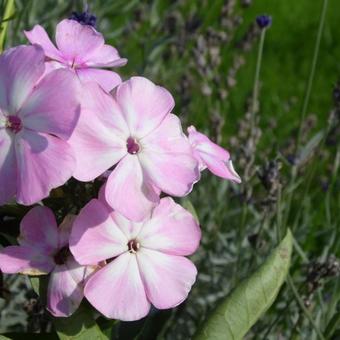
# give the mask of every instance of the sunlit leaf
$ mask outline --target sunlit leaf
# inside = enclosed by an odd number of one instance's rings
[[[258,270],[240,284],[235,289],[217,308],[203,325],[197,334],[195,340],[226,340],[237,340],[242,339],[250,329],[263,314],[273,303],[287,275],[290,263],[292,248],[292,236],[289,230],[279,245],[258,269]]]

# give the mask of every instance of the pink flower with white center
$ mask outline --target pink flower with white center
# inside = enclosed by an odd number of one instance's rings
[[[75,165],[75,159],[72,151],[66,140],[69,138],[75,127],[79,116],[79,81],[72,72],[65,70],[56,70],[42,78],[45,70],[44,59],[44,53],[39,45],[21,46],[8,50],[0,56],[0,189],[0,204],[5,203],[15,196],[19,203],[30,205],[48,196],[50,190],[64,184],[72,175]]]
[[[140,221],[150,214],[151,209],[159,203],[159,196],[161,191],[174,196],[184,196],[190,192],[194,183],[199,179],[198,164],[192,153],[191,145],[183,132],[178,117],[170,113],[174,105],[174,101],[170,93],[165,89],[142,77],[134,77],[117,87],[113,97],[103,91],[94,83],[88,85],[83,97],[83,109],[77,128],[69,141],[76,155],[77,165],[74,177],[81,181],[89,181],[99,176],[114,165],[118,164],[108,178],[106,186],[106,200],[114,209],[126,217],[135,221]]]
[[[34,26],[33,30],[24,32],[28,40],[33,44],[39,44],[44,50],[45,54],[48,59],[47,64],[47,70],[64,67],[74,71],[83,82],[94,81],[101,85],[108,92],[121,83],[121,79],[118,74],[110,70],[100,69],[101,68],[118,67],[123,66],[127,63],[127,59],[120,57],[118,51],[113,47],[105,44],[102,34],[96,31],[94,27],[81,24],[74,20],[66,19],[57,24],[56,31],[56,44],[58,48],[52,43],[43,27],[39,25]]]
[[[58,229],[53,213],[48,207],[36,206],[27,213],[22,220],[20,227],[19,246],[10,246],[0,250],[0,268],[3,273],[13,274],[14,273],[21,273],[31,275],[44,275],[50,273],[50,276],[47,293],[47,309],[55,316],[70,316],[78,307],[83,297],[83,289],[86,278],[95,270],[96,266],[83,266],[78,264],[74,259],[68,248],[69,236],[75,216],[68,215]]]
[[[241,183],[241,179],[234,169],[230,156],[229,152],[218,145],[212,142],[208,137],[201,133],[197,131],[193,125],[188,128],[188,137],[193,149],[194,154],[199,163],[200,171],[202,171],[207,168],[215,175],[232,181],[237,183]]]
[[[193,263],[184,256],[193,254],[198,247],[201,235],[200,228],[192,215],[168,197],[161,199],[160,203],[152,212],[151,217],[142,222],[132,222],[116,212],[112,212],[98,200],[94,199],[87,204],[80,212],[74,223],[70,239],[70,249],[77,261],[85,266],[105,260],[110,260],[106,265],[91,276],[85,286],[84,292],[85,296],[94,307],[107,317],[127,321],[138,320],[147,315],[152,304],[159,309],[167,309],[177,306],[186,299],[191,288],[195,281],[197,270]]]

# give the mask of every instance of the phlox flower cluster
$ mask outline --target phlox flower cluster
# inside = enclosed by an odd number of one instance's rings
[[[188,195],[200,178],[200,173],[206,169],[217,176],[237,183],[241,181],[234,169],[228,152],[191,126],[187,135],[183,132],[180,120],[173,112],[175,102],[168,90],[143,77],[133,77],[124,81],[109,68],[124,66],[128,60],[121,57],[115,48],[106,44],[102,35],[91,25],[96,19],[75,14],[69,19],[62,20],[56,27],[55,45],[50,39],[42,26],[37,25],[24,33],[31,44],[18,46],[5,51],[0,57],[0,204],[14,202],[28,206],[34,205],[22,219],[18,244],[0,250],[0,267],[3,273],[21,273],[31,275],[50,275],[47,293],[47,309],[55,316],[63,317],[71,315],[78,307],[84,297],[100,312],[107,317],[122,320],[137,320],[147,315],[152,305],[159,309],[172,308],[184,301],[196,279],[197,271],[192,261],[186,258],[195,252],[199,245],[201,234],[198,222],[192,214],[176,203],[170,196],[181,197]],[[93,182],[99,177],[107,179],[97,195],[75,215],[67,215],[58,228],[53,211],[42,202],[56,188],[65,184],[72,177],[81,182]]]

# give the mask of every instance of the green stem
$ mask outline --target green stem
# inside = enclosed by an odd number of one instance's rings
[[[300,144],[303,124],[309,104],[312,87],[315,75],[315,72],[319,53],[321,40],[323,32],[325,19],[328,5],[328,0],[324,0],[321,14],[319,24],[317,35],[312,62],[311,69],[308,80],[304,99],[302,108],[299,131],[296,146],[297,151]]]
[[[254,82],[253,90],[252,103],[251,109],[252,117],[252,127],[256,126],[255,125],[255,114],[256,114],[258,110],[258,106],[259,86],[259,79],[262,61],[264,43],[266,31],[264,28],[261,32],[260,41],[258,50],[256,66]]]
[[[2,53],[4,45],[6,35],[9,21],[8,19],[14,14],[15,8],[15,4],[14,0],[7,0],[6,3],[3,17],[1,18],[0,33],[0,53]]]

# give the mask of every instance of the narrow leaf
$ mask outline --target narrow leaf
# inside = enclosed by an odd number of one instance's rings
[[[14,0],[7,0],[5,6],[4,14],[1,21],[0,28],[0,53],[2,52],[4,44],[8,26],[9,20],[13,15],[15,11],[15,5]]]
[[[204,324],[197,334],[194,340],[215,340],[224,339],[237,340],[242,339],[250,329],[262,315],[273,303],[286,277],[289,268],[292,249],[292,236],[290,230],[278,246],[260,267],[257,271],[235,288],[232,292],[217,308]]]

